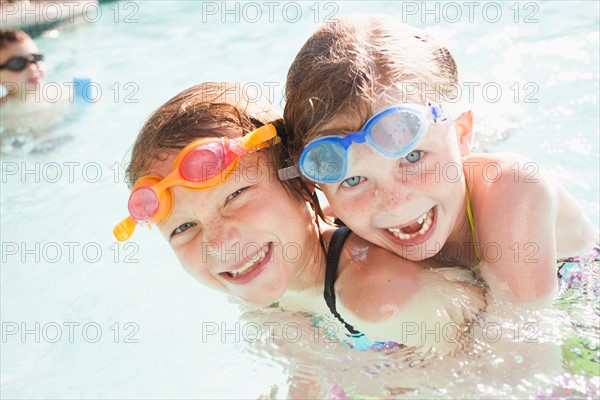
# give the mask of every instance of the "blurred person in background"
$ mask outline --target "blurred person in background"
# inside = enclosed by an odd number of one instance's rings
[[[0,129],[1,137],[0,151],[5,154],[21,148],[27,152],[44,152],[56,146],[57,138],[47,138],[49,132],[66,118],[68,108],[68,87],[53,86],[52,98],[48,100],[44,88],[44,80],[46,73],[46,67],[43,55],[32,38],[22,30],[12,29],[0,29]],[[64,136],[57,140],[61,142],[68,138]],[[57,87],[61,88],[61,93],[55,93]],[[36,139],[43,138],[41,143]]]

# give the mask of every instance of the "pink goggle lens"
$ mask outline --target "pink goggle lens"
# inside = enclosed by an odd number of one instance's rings
[[[185,156],[180,165],[180,174],[184,179],[195,182],[202,182],[206,181],[220,173],[223,168],[223,149],[221,143],[213,143],[194,150],[193,150]]]
[[[158,210],[159,202],[157,195],[150,187],[140,187],[131,193],[128,205],[129,212],[132,217],[139,221],[148,221],[152,219]]]

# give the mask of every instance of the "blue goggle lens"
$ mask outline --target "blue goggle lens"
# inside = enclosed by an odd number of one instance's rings
[[[300,172],[309,179],[316,182],[329,183],[339,182],[346,172],[346,150],[337,140],[331,140],[336,138],[328,137],[321,140],[309,149],[305,149],[300,158]]]
[[[368,143],[382,154],[393,157],[402,155],[408,148],[414,144],[415,140],[419,135],[422,127],[421,118],[413,113],[405,111],[401,111],[388,114],[377,120],[368,129]]]

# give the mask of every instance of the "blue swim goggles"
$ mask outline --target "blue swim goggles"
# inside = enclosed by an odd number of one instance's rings
[[[430,122],[437,123],[446,121],[441,104],[430,104],[426,106],[415,104],[404,104],[387,108],[377,113],[367,121],[362,130],[344,136],[332,135],[317,138],[306,145],[300,157],[299,164],[299,170],[305,177],[314,182],[323,183],[336,183],[342,181],[346,175],[348,164],[348,150],[352,143],[367,143],[375,150],[389,158],[402,158],[411,152],[421,139],[428,128]]]

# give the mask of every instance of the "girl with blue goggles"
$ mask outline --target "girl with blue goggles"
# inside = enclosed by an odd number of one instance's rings
[[[447,121],[440,104],[429,104],[425,106],[417,104],[404,104],[384,109],[369,119],[362,130],[344,136],[330,135],[318,138],[308,143],[300,156],[299,165],[300,172],[311,181],[319,183],[336,183],[342,181],[346,175],[348,164],[348,150],[352,143],[366,143],[383,155],[390,158],[398,158],[403,157],[410,153],[419,142],[428,128],[430,122],[437,123]]]

